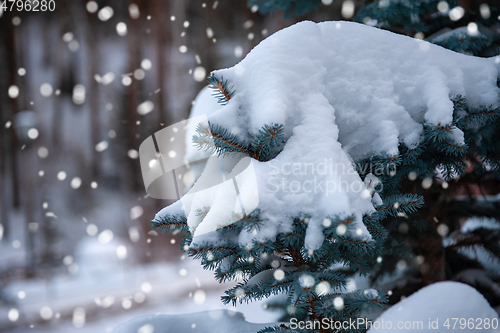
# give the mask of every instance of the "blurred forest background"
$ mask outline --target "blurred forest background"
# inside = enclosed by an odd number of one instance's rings
[[[264,16],[244,1],[152,0],[97,0],[55,0],[55,11],[37,12],[0,10],[0,166],[0,331],[15,332],[37,331],[68,332],[75,328],[104,331],[139,315],[129,310],[139,308],[149,309],[157,304],[174,304],[186,297],[193,304],[208,304],[209,295],[204,293],[210,285],[201,286],[201,268],[184,261],[174,239],[158,236],[150,230],[149,221],[157,211],[171,202],[147,198],[142,181],[138,153],[140,143],[159,129],[187,118],[193,101],[211,70],[232,66],[268,35],[304,19],[316,21],[350,19],[360,3],[349,1],[348,11],[342,11],[343,1],[326,1],[319,10],[298,18],[284,19],[281,12]],[[210,274],[204,274],[205,280],[218,289]],[[108,319],[123,313],[130,313],[119,319]],[[187,311],[178,306],[164,310]],[[219,291],[212,298],[218,302]]]

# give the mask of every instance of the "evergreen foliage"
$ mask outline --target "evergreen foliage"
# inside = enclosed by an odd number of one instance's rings
[[[246,155],[260,161],[267,161],[275,157],[279,152],[284,142],[284,130],[283,125],[278,124],[266,125],[260,130],[257,136],[249,143],[240,140],[237,136],[221,126],[209,123],[208,125],[201,124],[196,128],[197,134],[193,138],[193,143],[200,149],[207,151],[211,153],[215,153],[219,156],[226,154],[233,154],[238,153]]]
[[[500,6],[494,5],[494,1],[473,2],[454,0],[403,1],[399,0],[366,0],[357,12],[354,21],[365,23],[397,33],[424,38],[430,42],[458,52],[481,56],[493,56],[500,52],[500,38],[494,28],[497,23],[500,12]],[[304,15],[311,11],[316,10],[321,4],[321,0],[248,0],[248,7],[257,6],[260,13],[269,14],[278,11],[282,11],[285,18]],[[467,32],[466,25],[471,22],[477,23],[478,32]]]
[[[500,38],[495,28],[500,14],[500,6],[490,6],[486,3],[474,2],[467,8],[463,8],[461,1],[452,0],[444,1],[438,0],[420,1],[381,0],[383,1],[368,1],[358,12],[354,20],[360,22],[365,22],[390,31],[416,37],[420,34],[419,38],[427,38],[428,41],[457,52],[481,56],[492,56],[498,54],[500,50]],[[468,29],[467,26],[470,22],[476,24],[477,30],[473,27]]]
[[[449,96],[455,106],[453,123],[436,126],[425,126],[425,137],[419,147],[411,150],[401,145],[399,155],[391,159],[382,159],[375,157],[356,163],[360,175],[368,174],[365,167],[370,166],[371,172],[379,177],[383,190],[379,193],[384,203],[379,208],[390,208],[392,203],[401,203],[404,195],[417,195],[423,200],[409,212],[390,212],[365,218],[365,225],[374,220],[380,222],[388,236],[385,241],[381,263],[371,258],[373,270],[371,277],[372,283],[377,283],[381,277],[394,273],[398,266],[407,265],[406,273],[399,282],[382,286],[386,290],[390,290],[392,303],[430,283],[443,280],[458,280],[470,284],[481,292],[494,307],[500,305],[500,295],[497,291],[500,275],[488,267],[499,263],[500,252],[496,248],[499,242],[500,217],[498,211],[500,207],[499,193],[500,185],[500,126],[498,106],[483,106],[480,110],[467,107],[465,96]],[[354,20],[394,32],[425,39],[430,42],[460,53],[486,57],[500,54],[500,36],[498,30],[500,7],[491,2],[477,2],[429,0],[404,1],[396,0],[368,0],[358,11]],[[483,218],[492,219],[488,229],[479,226],[472,230],[464,229],[464,223],[471,218]],[[465,146],[455,145],[451,135],[455,127],[465,133]],[[394,173],[383,173],[393,167]],[[267,6],[273,6],[274,1],[267,1]],[[284,8],[275,5],[275,10]]]
[[[289,318],[319,320],[326,318],[337,321],[348,320],[375,306],[380,306],[388,300],[393,303],[431,283],[444,280],[458,280],[470,284],[480,291],[493,306],[500,305],[498,287],[500,276],[489,268],[485,258],[493,262],[500,262],[500,144],[500,111],[498,105],[486,105],[479,108],[468,107],[465,96],[449,96],[454,104],[454,118],[450,124],[424,125],[424,137],[418,146],[411,149],[401,144],[397,156],[373,156],[363,161],[354,161],[356,169],[365,182],[374,182],[372,190],[377,193],[376,212],[363,217],[363,222],[372,237],[373,241],[358,241],[355,236],[354,217],[325,216],[324,243],[317,251],[307,251],[303,245],[309,216],[297,216],[290,232],[278,234],[275,240],[262,243],[254,242],[250,248],[237,243],[241,230],[257,231],[265,220],[259,208],[237,221],[216,231],[219,240],[216,245],[210,242],[194,243],[184,216],[169,216],[152,220],[154,230],[186,234],[180,247],[191,256],[200,259],[204,267],[214,271],[219,282],[238,280],[238,285],[226,291],[223,302],[233,304],[266,298],[272,295],[287,294],[285,303],[269,303],[272,309],[285,309]],[[461,53],[485,56],[499,53],[499,35],[492,30],[500,11],[499,7],[490,6],[486,16],[484,8],[474,7],[465,10],[461,18],[453,21],[448,13],[460,3],[453,0],[448,1],[449,10],[437,10],[438,1],[385,1],[369,1],[360,9],[355,19],[410,36],[421,33],[431,42]],[[279,154],[285,143],[283,124],[270,124],[263,127],[257,135],[240,137],[219,125],[199,126],[193,141],[198,147],[219,154],[243,154],[259,161],[270,161]],[[317,7],[320,1],[249,0],[249,6],[258,5],[262,14],[282,9],[286,14],[300,15]],[[389,294],[361,291],[345,292],[346,281],[353,274],[368,275],[372,283]],[[211,75],[209,81],[221,104],[227,103],[236,92],[228,81]],[[493,225],[464,227],[464,223],[471,218],[488,218]],[[404,275],[399,280],[380,286],[381,279],[398,271]],[[291,332],[289,325],[281,324],[261,332]],[[464,132],[465,144],[457,144],[455,138],[456,128]],[[472,34],[466,25],[475,22],[480,29]],[[343,307],[335,307],[333,301],[342,297]],[[210,207],[199,213],[200,222]],[[296,332],[326,332],[313,329]]]
[[[212,73],[208,78],[209,87],[214,90],[213,96],[217,98],[220,104],[224,105],[230,100],[233,95],[235,91],[233,86],[229,85],[227,80],[222,77],[219,79]]]
[[[454,106],[454,118],[452,123],[425,127],[425,138],[420,146],[411,153],[413,159],[403,158],[398,165],[395,180],[383,179],[384,189],[382,197],[393,190],[421,195],[425,202],[422,208],[412,215],[386,217],[381,223],[388,231],[381,263],[374,264],[371,280],[375,284],[381,277],[395,272],[399,264],[407,263],[406,273],[400,281],[381,287],[385,290],[392,289],[391,304],[429,283],[444,280],[458,280],[470,284],[484,294],[492,306],[500,305],[500,295],[497,291],[500,277],[489,265],[498,265],[500,254],[491,244],[499,244],[500,215],[494,210],[500,207],[499,195],[500,183],[500,146],[497,142],[500,126],[498,106],[486,105],[479,109],[468,108],[465,96],[451,96]],[[492,56],[500,53],[500,35],[496,30],[500,7],[476,3],[463,10],[463,16],[455,20],[451,19],[450,11],[462,4],[456,1],[447,1],[449,10],[437,10],[440,1],[431,1],[389,1],[371,2],[360,9],[354,20],[372,23],[381,28],[412,36],[422,31],[428,37],[428,41],[457,52],[479,56]],[[480,226],[470,229],[464,229],[464,223],[471,218],[484,218],[493,219],[488,230]],[[457,146],[448,135],[456,127],[465,134],[465,146]],[[469,23],[478,25],[478,31],[471,30]],[[410,151],[402,147],[401,153],[409,155]],[[477,276],[485,277],[480,284]]]
[[[362,311],[381,306],[387,301],[387,296],[374,290],[346,292],[347,275],[337,270],[335,266],[345,266],[349,271],[365,275],[369,274],[370,264],[366,259],[381,254],[381,246],[386,234],[379,222],[382,215],[393,214],[397,211],[412,212],[419,204],[419,197],[406,196],[401,202],[400,208],[384,207],[371,216],[366,216],[366,225],[374,240],[363,241],[356,237],[355,217],[326,216],[323,222],[325,241],[317,251],[306,251],[304,244],[309,216],[297,216],[294,221],[292,230],[278,234],[276,239],[264,242],[254,241],[251,247],[241,245],[238,241],[238,235],[244,230],[257,233],[265,220],[259,207],[233,223],[214,231],[217,241],[194,241],[187,224],[187,218],[183,215],[158,215],[150,222],[155,231],[186,235],[180,244],[181,249],[196,259],[200,259],[204,268],[214,271],[216,279],[220,282],[236,280],[237,285],[227,290],[222,298],[222,302],[233,304],[258,300],[281,294],[287,295],[286,302],[279,305],[285,308],[290,317],[319,322],[325,319],[336,321],[347,321],[357,318]],[[277,124],[265,125],[251,140],[244,140],[224,128],[209,123],[208,126],[199,125],[193,141],[200,149],[206,149],[219,155],[232,154],[243,154],[259,161],[267,161],[279,154],[285,142],[283,125]],[[282,325],[265,329],[260,332],[318,332],[317,330],[294,330],[288,325]],[[229,82],[220,80],[221,85],[214,84],[213,74],[210,78],[210,83],[220,90],[225,90]],[[196,214],[201,222],[205,217],[211,207],[207,207]],[[349,328],[346,332],[357,332]],[[321,328],[319,332],[327,332]]]
[[[265,14],[270,14],[278,10],[282,10],[285,18],[288,18],[292,16],[300,16],[318,8],[321,3],[321,0],[248,0],[248,6],[250,7],[257,6],[260,13]]]
[[[458,28],[450,32],[434,38],[429,38],[429,41],[433,43],[441,46],[448,49],[458,52],[464,52],[470,54],[479,55],[482,51],[491,46],[493,42],[492,38],[480,32],[474,35],[468,34],[467,29],[461,28],[463,29]]]
[[[499,108],[487,107],[480,110],[468,109],[463,96],[454,97],[455,107],[455,118],[453,124],[425,128],[425,137],[420,146],[412,150],[401,147],[400,154],[397,158],[397,171],[393,176],[381,173],[378,177],[383,185],[383,190],[379,193],[385,202],[376,209],[382,212],[371,217],[379,220],[388,232],[381,263],[375,264],[371,280],[376,283],[382,276],[394,273],[403,260],[409,260],[410,267],[398,288],[393,284],[386,287],[395,295],[391,299],[396,302],[402,296],[415,291],[426,284],[442,280],[459,278],[484,292],[485,297],[494,305],[498,304],[498,298],[493,291],[497,288],[498,278],[477,256],[470,257],[471,251],[483,251],[493,261],[498,261],[500,254],[497,248],[500,240],[498,231],[480,227],[472,230],[463,230],[462,225],[470,217],[481,217],[499,219],[500,215],[496,210],[500,205],[498,197],[484,196],[488,194],[498,195],[498,168],[500,147],[496,144],[487,144],[481,139],[486,138],[490,143],[492,134],[500,129],[500,122],[497,115]],[[479,270],[492,281],[489,286],[477,286],[463,273],[471,269]],[[449,141],[448,133],[455,126],[465,133],[466,146],[458,146]],[[360,174],[367,173],[363,168],[365,164],[360,163]],[[485,180],[493,182],[485,187]]]

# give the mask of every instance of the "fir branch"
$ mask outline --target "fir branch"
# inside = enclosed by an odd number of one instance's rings
[[[321,0],[248,0],[248,6],[250,7],[257,6],[259,12],[263,14],[270,14],[275,12],[279,10],[283,10],[283,18],[288,19],[295,15],[296,16],[300,16],[305,14],[310,11],[315,10],[321,4]]]
[[[453,249],[474,248],[478,247],[482,248],[490,254],[493,258],[500,259],[500,231],[483,228],[478,228],[466,234],[461,235],[461,236],[450,244],[445,247],[448,249]]]
[[[211,260],[218,260],[234,255],[238,253],[238,247],[235,245],[228,242],[228,243],[224,245],[214,246],[211,244],[203,244],[199,245],[193,244],[188,250],[188,255],[198,259],[202,258],[206,259],[207,254],[210,253],[215,257]]]
[[[388,234],[387,230],[381,225],[379,221],[374,219],[370,216],[366,214],[363,218],[363,222],[369,232],[376,241],[381,241],[385,240]]]
[[[240,140],[237,136],[229,132],[226,128],[209,122],[208,126],[203,124],[199,124],[196,129],[197,135],[193,136],[193,142],[197,148],[213,153],[217,153],[218,157],[224,154],[241,153],[250,156],[248,146],[242,142]]]
[[[364,310],[372,309],[374,304],[381,307],[387,302],[387,297],[385,294],[381,295],[377,294],[375,295],[371,293],[364,291],[357,290],[352,292],[345,295],[344,300],[344,309],[349,312],[356,312],[358,313]]]
[[[225,153],[239,153],[248,154],[248,147],[244,144],[241,143],[239,139],[235,135],[231,133],[226,129],[218,125],[209,124],[211,131],[211,135],[214,140],[214,144],[217,152],[219,156]]]
[[[337,238],[340,242],[344,242],[346,243],[360,245],[364,247],[368,248],[370,244],[370,242],[346,238],[347,237],[339,237]]]
[[[219,103],[223,105],[226,105],[235,93],[235,89],[233,85],[228,84],[228,80],[224,80],[222,75],[220,79],[212,72],[208,78],[208,83],[211,85],[208,87],[214,90],[213,96],[217,98]]]
[[[210,211],[210,207],[205,207],[202,209],[197,209],[195,213],[198,218],[198,221],[201,223]]]
[[[241,226],[242,230],[245,230],[249,232],[253,232],[255,230],[259,230],[262,225],[263,225],[264,221],[260,219],[261,210],[258,208],[254,210],[251,213],[246,215],[237,222],[237,224]]]
[[[241,305],[244,301],[248,302],[255,299],[259,300],[265,298],[267,298],[272,295],[277,295],[281,293],[287,293],[290,289],[294,281],[292,276],[288,275],[283,280],[279,281],[272,279],[267,279],[262,282],[251,285],[247,283],[239,283],[234,287],[224,292],[227,294],[220,298],[224,304],[232,303],[234,307],[239,302]]]
[[[192,141],[195,147],[199,150],[207,151],[211,154],[216,153],[217,149],[213,140],[211,132],[210,127],[202,123],[199,123],[196,128],[196,134],[193,136]]]
[[[427,125],[424,126],[425,140],[428,146],[433,147],[439,151],[449,155],[461,156],[464,155],[468,148],[466,144],[461,145],[451,142],[452,129],[457,128],[451,124],[443,124],[439,123],[435,126]]]
[[[165,217],[159,217],[155,216],[155,218],[150,221],[150,225],[153,230],[159,233],[161,232],[165,234],[168,233],[172,234],[174,232],[188,232],[187,219],[186,215],[169,215]]]
[[[273,124],[271,125],[265,125],[259,132],[257,136],[251,146],[252,157],[260,161],[267,161],[275,157],[276,154],[271,154],[284,143],[284,129],[283,125],[277,124]]]
[[[463,53],[472,54],[477,54],[487,47],[491,45],[492,41],[490,37],[480,33],[476,36],[472,36],[468,33],[464,31],[455,31],[445,38],[441,38],[441,36],[428,40],[433,43],[454,51]]]
[[[294,330],[284,324],[280,324],[275,326],[267,327],[258,331],[257,333],[272,333],[291,332],[299,332],[297,333],[307,332],[305,331],[300,329],[296,329]]]
[[[324,281],[328,282],[333,285],[331,286],[334,288],[340,289],[345,288],[347,276],[345,274],[335,271],[326,271],[321,273],[317,273],[316,276],[320,281]]]
[[[382,214],[379,218],[383,216],[384,217],[388,215],[395,217],[397,217],[399,213],[403,213],[408,215],[416,211],[423,206],[424,200],[422,196],[414,194],[400,194],[386,197],[383,202],[381,206],[376,207],[377,213]]]
[[[491,110],[492,109],[487,109],[483,111],[473,112],[472,112],[468,114],[464,117],[465,119],[478,118],[489,118],[498,119],[499,117],[499,109],[498,108]]]

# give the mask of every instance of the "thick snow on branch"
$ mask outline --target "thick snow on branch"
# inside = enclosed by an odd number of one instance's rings
[[[317,24],[310,22],[301,22],[271,36],[258,45],[237,66],[214,72],[231,82],[236,88],[235,99],[217,113],[218,123],[230,127],[237,123],[249,122],[249,129],[255,133],[263,126],[272,122],[296,126],[311,122],[313,126],[319,126],[321,121],[328,122],[319,109],[326,108],[339,132],[338,140],[354,160],[376,154],[397,154],[397,142],[403,142],[409,146],[418,144],[422,131],[422,123],[447,124],[452,121],[453,107],[450,97],[456,95],[464,95],[470,107],[499,103],[497,81],[500,58],[479,58],[456,53],[430,43],[360,24],[349,22],[325,22]],[[233,112],[235,107],[240,108],[241,112]],[[242,112],[248,117],[240,117]]]
[[[453,103],[450,98],[459,95],[465,96],[469,107],[499,105],[499,90],[497,86],[500,58],[478,58],[453,52],[427,42],[395,34],[365,25],[348,22],[302,22],[274,34],[259,44],[236,66],[214,72],[217,77],[226,79],[234,86],[235,92],[229,102],[207,116],[210,123],[224,127],[240,137],[247,140],[266,124],[284,124],[287,141],[279,156],[267,162],[252,161],[256,180],[242,180],[238,183],[241,196],[250,193],[258,193],[258,206],[267,220],[257,235],[243,232],[239,237],[242,243],[274,237],[277,233],[290,230],[292,219],[301,214],[310,217],[305,244],[310,249],[318,249],[323,240],[322,230],[325,217],[356,215],[358,228],[353,237],[370,238],[361,222],[362,215],[373,211],[372,197],[353,167],[353,162],[375,155],[390,156],[398,153],[398,144],[402,143],[411,148],[417,146],[423,137],[423,125],[447,125],[453,121]],[[203,227],[204,232],[221,227],[217,217],[228,217],[238,204],[237,192],[223,186],[209,189],[210,193],[189,193],[183,201],[189,224],[197,237],[196,229],[200,224],[190,208],[215,207],[206,216],[207,225]],[[457,144],[463,144],[463,133],[455,128],[452,132]]]

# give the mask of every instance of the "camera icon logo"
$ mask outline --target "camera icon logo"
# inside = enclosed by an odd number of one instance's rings
[[[222,193],[227,203],[223,209],[234,217],[234,222],[244,217],[258,207],[259,197],[256,189],[257,180],[253,163],[250,157],[237,154],[222,156],[199,151],[194,154],[188,145],[193,145],[192,138],[196,131],[197,126],[201,125],[209,129],[208,119],[206,115],[200,115],[177,123],[160,130],[143,141],[139,148],[139,153],[142,175],[147,194],[152,198],[182,200],[182,204],[185,214],[189,216],[194,198],[207,197],[220,198]],[[240,189],[253,189],[248,193],[240,193]],[[203,233],[213,231],[205,229]],[[205,144],[213,145],[213,141]]]

